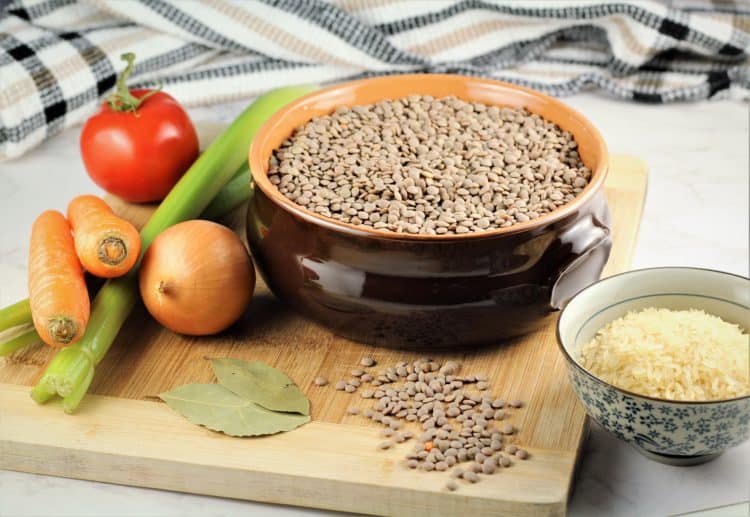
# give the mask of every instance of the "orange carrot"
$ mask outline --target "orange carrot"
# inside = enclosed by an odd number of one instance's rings
[[[93,275],[106,278],[118,277],[128,272],[135,264],[139,257],[141,245],[139,233],[132,224],[114,214],[110,207],[101,199],[92,195],[82,195],[73,199],[68,206],[68,218],[74,234],[75,249],[83,267]]]
[[[90,313],[90,303],[82,269],[74,248],[70,226],[61,212],[49,210],[42,213],[33,224],[30,247],[28,276],[30,307],[35,328],[43,341],[52,347],[61,347],[74,342],[83,335]]]

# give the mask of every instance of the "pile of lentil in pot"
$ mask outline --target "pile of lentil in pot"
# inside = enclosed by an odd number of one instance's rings
[[[321,215],[346,223],[400,233],[439,235],[488,231],[535,219],[573,200],[591,179],[591,171],[581,162],[575,138],[555,124],[525,110],[464,101],[454,97],[411,96],[370,105],[338,108],[332,114],[315,118],[302,126],[275,151],[270,160],[268,177],[283,195],[295,203]]]

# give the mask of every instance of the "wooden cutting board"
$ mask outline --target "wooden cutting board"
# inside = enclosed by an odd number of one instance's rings
[[[456,359],[465,366],[464,372],[483,372],[491,376],[493,395],[507,399],[519,398],[529,403],[510,420],[521,430],[515,439],[530,451],[532,457],[473,485],[462,483],[455,493],[444,490],[449,473],[410,471],[402,459],[412,445],[407,442],[387,451],[378,450],[379,428],[363,417],[345,414],[347,406],[366,402],[358,396],[311,384],[315,376],[323,375],[333,382],[347,378],[362,356],[370,355],[384,366],[416,358],[417,354],[369,346],[343,339],[293,313],[271,295],[261,281],[247,316],[227,333],[206,339],[178,336],[157,325],[140,307],[134,312],[102,364],[98,366],[91,392],[74,416],[65,415],[57,402],[38,407],[27,395],[52,353],[44,346],[15,354],[0,364],[0,468],[21,471],[243,499],[384,515],[563,515],[588,421],[568,382],[564,361],[556,346],[554,324],[537,333],[470,353],[436,355],[437,360]],[[287,372],[311,398],[313,422],[289,433],[262,438],[234,439],[191,424],[158,400],[157,394],[187,382],[214,382],[208,360],[212,357],[232,357],[264,361]],[[644,163],[635,158],[615,155],[606,187],[613,218],[614,244],[605,275],[627,270],[632,260],[648,177]],[[142,223],[151,209],[117,204],[117,210],[134,220]]]

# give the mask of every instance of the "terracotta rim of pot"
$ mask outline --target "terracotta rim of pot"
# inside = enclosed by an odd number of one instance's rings
[[[609,167],[609,157],[605,141],[593,124],[580,113],[558,100],[534,90],[499,81],[458,75],[440,74],[410,74],[372,78],[338,84],[321,89],[293,101],[277,112],[258,130],[249,151],[249,164],[254,184],[279,206],[296,216],[327,229],[362,237],[375,237],[392,240],[425,241],[448,241],[486,238],[534,230],[572,215],[593,197],[603,184]],[[522,107],[556,124],[573,135],[578,144],[581,159],[592,172],[592,178],[574,200],[538,218],[508,227],[482,232],[437,235],[400,233],[354,225],[318,214],[289,200],[271,183],[267,175],[270,156],[297,128],[317,116],[329,114],[337,107],[370,104],[386,99],[402,98],[416,94],[444,97],[453,95],[464,100],[500,106]]]

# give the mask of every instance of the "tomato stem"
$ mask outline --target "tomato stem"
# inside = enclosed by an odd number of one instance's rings
[[[134,96],[130,91],[126,83],[134,68],[135,54],[130,52],[121,55],[121,59],[126,62],[126,67],[118,78],[116,85],[116,91],[106,99],[111,110],[118,112],[131,112],[135,113],[139,107],[146,99],[155,94],[163,88],[161,84],[156,88],[151,90],[139,98]]]

